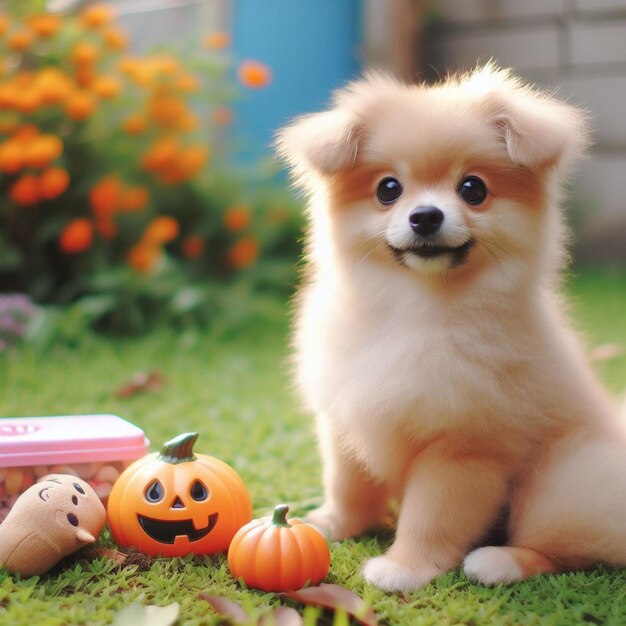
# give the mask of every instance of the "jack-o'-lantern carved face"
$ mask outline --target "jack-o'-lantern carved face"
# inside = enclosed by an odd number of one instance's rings
[[[197,433],[187,433],[167,442],[160,454],[149,455],[135,462],[124,471],[112,489],[108,503],[108,521],[115,541],[122,546],[132,546],[149,555],[180,556],[187,554],[210,554],[226,550],[236,531],[252,517],[251,501],[243,482],[232,468],[218,459],[204,455],[194,455],[192,448],[198,437]]]

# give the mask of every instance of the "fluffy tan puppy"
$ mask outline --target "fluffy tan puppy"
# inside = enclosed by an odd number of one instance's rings
[[[299,118],[278,135],[278,149],[309,196],[308,277],[300,293],[295,341],[299,389],[317,419],[324,469],[325,504],[308,518],[337,539],[356,535],[386,519],[391,498],[402,498],[395,541],[385,554],[367,562],[362,573],[369,582],[388,591],[417,589],[462,562],[469,578],[487,584],[517,581],[534,574],[586,567],[598,562],[626,566],[626,435],[611,401],[596,381],[574,334],[568,328],[556,290],[563,259],[564,227],[558,198],[568,168],[589,143],[585,118],[579,110],[521,84],[506,71],[489,66],[431,87],[405,85],[376,74],[337,92],[331,110]],[[505,506],[510,510],[507,546],[474,548],[480,544]]]

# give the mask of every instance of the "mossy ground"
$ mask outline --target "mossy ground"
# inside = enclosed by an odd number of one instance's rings
[[[57,347],[41,355],[27,349],[0,358],[0,415],[15,416],[112,412],[141,425],[155,446],[184,430],[199,430],[198,451],[218,456],[234,466],[247,484],[253,498],[256,515],[266,514],[276,502],[290,502],[294,513],[301,513],[321,502],[320,466],[310,417],[301,412],[289,383],[285,313],[281,319],[252,325],[236,335],[216,337],[209,333],[195,337],[164,330],[139,339],[125,340],[86,336],[77,347]],[[598,568],[590,572],[538,577],[517,585],[487,589],[469,583],[459,569],[406,596],[387,595],[365,585],[358,572],[365,558],[378,553],[392,540],[388,534],[333,544],[330,580],[364,595],[385,623],[401,625],[521,625],[626,624],[626,571]],[[229,576],[223,555],[213,558],[157,559],[146,572],[134,566],[118,569],[106,558],[93,561],[79,559],[40,578],[19,580],[0,570],[0,624],[51,625],[111,623],[116,612],[140,596],[145,604],[181,603],[181,624],[216,624],[219,620],[197,595],[201,591],[227,596],[255,612],[283,601],[276,595],[242,590]],[[612,341],[626,347],[626,273],[587,270],[569,281],[574,319],[591,346]],[[165,387],[154,393],[137,395],[125,400],[117,398],[114,391],[136,371],[158,368],[166,379]],[[626,389],[626,355],[597,364],[599,374],[614,392]],[[106,547],[113,545],[107,530],[99,542]]]

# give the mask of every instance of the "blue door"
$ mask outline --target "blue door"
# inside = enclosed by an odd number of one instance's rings
[[[233,22],[233,52],[238,60],[250,58],[264,62],[272,68],[273,80],[269,87],[261,90],[245,90],[244,101],[235,104],[236,125],[235,152],[238,163],[269,154],[273,133],[295,115],[322,109],[328,102],[331,91],[357,76],[360,70],[359,49],[361,38],[361,4],[359,0],[235,0]]]

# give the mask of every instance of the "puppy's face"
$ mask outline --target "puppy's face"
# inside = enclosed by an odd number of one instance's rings
[[[315,194],[322,188],[327,205],[330,234],[342,251],[358,261],[366,259],[397,263],[407,269],[430,275],[482,268],[512,256],[531,257],[544,245],[545,212],[561,165],[581,150],[587,138],[579,111],[526,89],[503,73],[488,68],[463,79],[450,81],[434,88],[405,86],[379,76],[357,83],[337,95],[335,108],[328,112],[309,116],[283,131],[279,139],[279,146],[305,187]]]
[[[437,92],[407,90],[406,101],[387,103],[383,112],[367,125],[355,163],[326,178],[333,217],[345,246],[356,246],[355,253],[380,255],[381,247],[398,263],[410,269],[428,273],[454,270],[471,263],[485,262],[485,253],[492,261],[521,247],[528,247],[544,201],[544,171],[534,172],[511,161],[503,141],[499,140],[497,127],[491,127],[480,106],[464,107],[455,102],[451,104]]]

